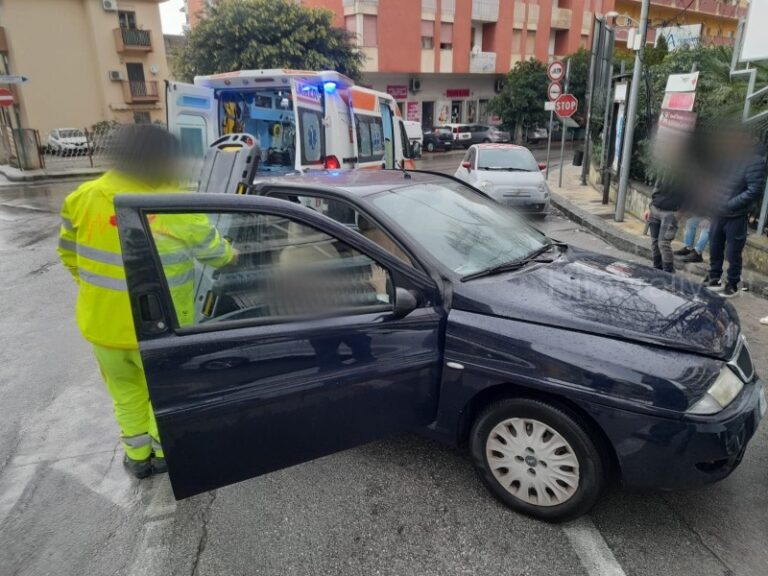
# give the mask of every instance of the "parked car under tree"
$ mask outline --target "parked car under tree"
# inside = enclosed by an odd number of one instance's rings
[[[418,429],[453,446],[467,445],[481,477],[494,495],[514,509],[548,521],[573,518],[589,511],[612,476],[634,488],[676,489],[704,485],[724,478],[739,464],[765,410],[765,398],[732,304],[683,279],[642,266],[567,246],[540,233],[511,210],[455,179],[423,172],[347,171],[257,181],[254,195],[186,194],[117,196],[116,209],[127,281],[142,358],[176,497],[183,498],[401,432]],[[237,265],[211,273],[196,269],[196,322],[180,327],[171,293],[177,256],[157,251],[175,220],[194,214],[196,223],[216,226],[240,253]]]

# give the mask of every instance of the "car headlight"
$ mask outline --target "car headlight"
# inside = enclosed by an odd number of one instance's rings
[[[721,370],[720,375],[710,387],[704,396],[688,410],[688,414],[705,415],[716,414],[725,408],[733,401],[743,388],[744,383],[729,366],[724,366]]]
[[[484,180],[482,180],[477,182],[477,187],[481,190],[485,192],[491,192],[493,189],[493,185],[490,181]]]

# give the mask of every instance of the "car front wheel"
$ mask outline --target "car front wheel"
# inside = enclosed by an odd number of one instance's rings
[[[517,398],[503,400],[492,404],[476,418],[471,431],[470,444],[474,462],[482,479],[496,497],[512,509],[545,521],[563,521],[575,518],[588,512],[596,502],[605,483],[605,467],[602,455],[587,429],[578,416],[563,408],[535,399]]]
[[[426,145],[426,150],[429,152],[434,152],[435,148],[435,144],[432,142],[428,142]]]

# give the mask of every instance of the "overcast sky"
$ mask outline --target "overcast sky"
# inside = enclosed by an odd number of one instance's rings
[[[163,34],[182,34],[182,27],[185,22],[185,17],[181,10],[184,4],[184,0],[169,0],[160,4]]]

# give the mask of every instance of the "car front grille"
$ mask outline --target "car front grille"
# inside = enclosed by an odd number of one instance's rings
[[[745,382],[751,381],[754,376],[755,370],[748,347],[747,347],[745,338],[742,336],[740,339],[733,357],[728,363],[737,371]]]

